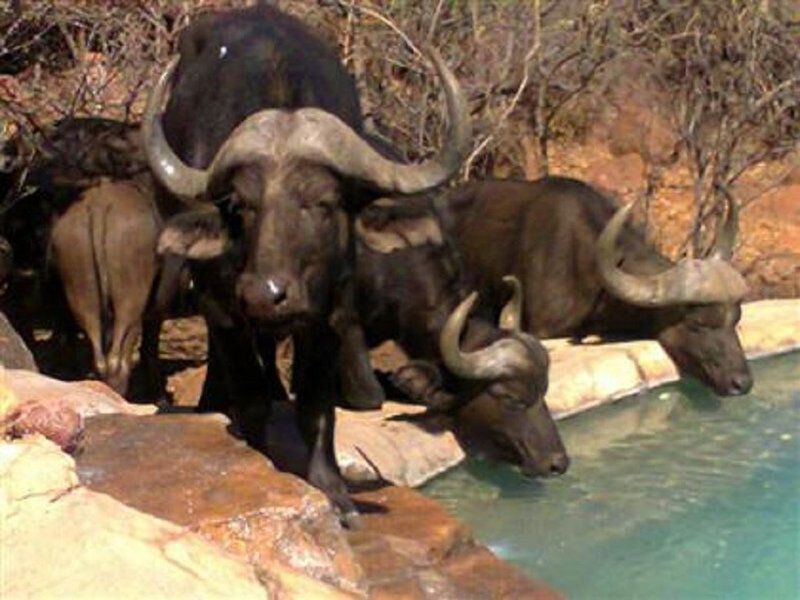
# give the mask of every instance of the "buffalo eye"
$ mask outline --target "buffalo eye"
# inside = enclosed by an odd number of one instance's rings
[[[695,319],[688,319],[686,323],[687,328],[690,332],[698,334],[702,333],[702,332],[705,327],[703,323]]]
[[[236,194],[231,193],[214,200],[226,224],[230,229],[233,236],[238,237],[242,232],[243,227],[252,219],[255,213],[255,209],[250,205],[242,202]]]
[[[489,390],[490,395],[502,404],[507,410],[526,410],[530,404],[527,399],[516,394],[511,393],[501,384],[494,384]]]

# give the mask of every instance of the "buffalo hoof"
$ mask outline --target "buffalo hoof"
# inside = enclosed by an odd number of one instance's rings
[[[363,522],[360,515],[357,510],[354,509],[347,512],[340,512],[339,518],[341,525],[347,529],[355,531],[361,529],[363,525]]]

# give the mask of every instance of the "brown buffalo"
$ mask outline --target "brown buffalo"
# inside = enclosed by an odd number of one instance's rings
[[[510,272],[519,278],[525,289],[523,329],[540,337],[600,335],[657,339],[682,372],[692,375],[722,395],[745,394],[752,387],[752,377],[735,329],[741,315],[740,304],[747,288],[741,276],[730,264],[735,228],[735,211],[731,205],[716,246],[706,258],[671,262],[645,242],[641,233],[626,223],[631,207],[618,209],[612,201],[582,182],[551,176],[537,181],[487,181],[465,184],[439,200],[439,209],[463,256],[469,273],[475,275],[475,284],[492,296],[492,304],[499,308],[503,298],[502,277]]]
[[[7,290],[0,300],[3,309],[33,351],[43,371],[54,376],[72,378],[85,376],[88,362],[71,309],[66,300],[61,280],[54,271],[50,254],[52,230],[63,214],[82,199],[82,195],[105,179],[116,180],[140,179],[144,183],[148,178],[149,168],[140,144],[139,129],[133,124],[98,118],[68,118],[49,126],[30,139],[16,136],[4,145],[0,162],[0,192],[5,203],[0,212],[0,231],[13,248],[13,267],[7,281]],[[126,292],[119,289],[114,292],[120,297]]]
[[[97,374],[120,394],[126,394],[138,341],[142,340],[141,355],[149,377],[155,378],[159,320],[148,320],[143,328],[143,322],[158,268],[156,249],[160,220],[153,203],[152,192],[145,185],[129,181],[106,181],[84,191],[79,200],[70,205],[54,222],[50,239],[53,263],[63,285],[68,303],[76,320],[87,336],[91,345]]]

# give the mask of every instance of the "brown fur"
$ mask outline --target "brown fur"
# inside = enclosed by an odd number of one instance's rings
[[[133,182],[113,182],[105,180],[88,190],[57,219],[52,230],[51,245],[54,262],[65,289],[67,300],[76,319],[91,342],[97,374],[119,392],[126,393],[137,343],[142,333],[142,323],[157,270],[156,248],[159,220],[150,195]]]
[[[605,291],[595,257],[597,239],[617,209],[614,202],[580,181],[555,176],[533,181],[484,181],[465,184],[439,200],[438,209],[460,251],[474,286],[482,291],[494,307],[501,306],[507,293],[501,277],[512,273],[522,282],[525,293],[523,328],[527,331],[542,338],[596,334],[614,337],[650,338],[658,340],[682,372],[693,375],[723,395],[745,393],[752,385],[752,378],[735,330],[740,314],[739,303],[687,304],[648,308],[633,305]],[[621,256],[620,268],[634,275],[656,274],[672,267],[672,263],[647,244],[639,231],[628,225],[616,243]]]

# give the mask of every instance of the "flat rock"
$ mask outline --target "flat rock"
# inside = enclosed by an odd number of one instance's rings
[[[424,407],[388,401],[378,411],[353,411],[341,409],[336,410],[335,449],[339,466],[347,479],[354,482],[386,481],[396,485],[417,486],[460,463],[465,458],[465,453],[452,431],[430,422],[422,422],[417,418],[425,412]],[[267,432],[267,444],[269,452],[281,469],[299,473],[306,454],[297,448],[302,443],[295,425],[294,407],[277,402],[273,407],[271,423]],[[173,375],[169,383],[175,404],[184,407],[196,405],[202,388],[206,367],[202,366]]]
[[[362,529],[348,533],[350,540],[364,569],[369,587],[369,597],[375,599],[410,599],[461,600],[495,598],[528,598],[538,600],[554,600],[562,597],[546,585],[530,578],[516,568],[494,556],[489,550],[474,541],[470,529],[454,518],[438,503],[409,488],[391,487],[355,495],[362,513]]]
[[[64,382],[29,371],[3,369],[0,373],[0,433],[8,437],[17,438],[33,434],[42,434],[66,451],[71,452],[77,447],[83,432],[85,418],[97,414],[121,413],[138,415],[155,413],[156,406],[131,404],[103,383],[98,381]]]
[[[466,454],[452,432],[431,422],[425,423],[413,420],[425,411],[423,407],[386,401],[381,410],[360,412],[337,409],[337,417],[335,438],[336,452],[340,467],[347,478],[353,481],[372,481],[381,479],[397,485],[417,486],[460,463]]]
[[[786,352],[800,348],[800,299],[780,299],[778,300],[763,300],[742,305],[742,318],[739,325],[738,330],[742,344],[749,358],[755,358],[781,352]]]
[[[78,479],[74,469],[74,462],[71,457],[60,451],[59,447],[42,436],[31,436],[26,439],[0,443],[0,507],[6,510],[16,502],[38,495],[55,495],[78,485]]]
[[[136,511],[106,495],[90,491],[78,485],[72,459],[40,436],[0,445],[0,472],[2,483],[0,499],[0,519],[3,525],[0,540],[0,598],[113,598],[117,599],[160,598],[266,598],[267,594],[250,566],[234,559],[184,528]]]
[[[43,405],[54,404],[67,405],[84,418],[100,414],[118,413],[136,415],[154,414],[157,409],[154,405],[140,405],[128,403],[125,399],[102,382],[93,381],[66,382],[25,370],[7,369],[5,383],[13,392],[20,402],[33,401]]]
[[[227,419],[217,415],[171,414],[154,416],[104,415],[87,419],[78,466],[80,481],[93,490],[105,493],[134,508],[185,527],[249,562],[260,571],[279,571],[291,579],[291,571],[322,581],[349,593],[362,592],[361,572],[330,503],[322,493],[295,476],[276,471],[267,459],[227,432]]]

